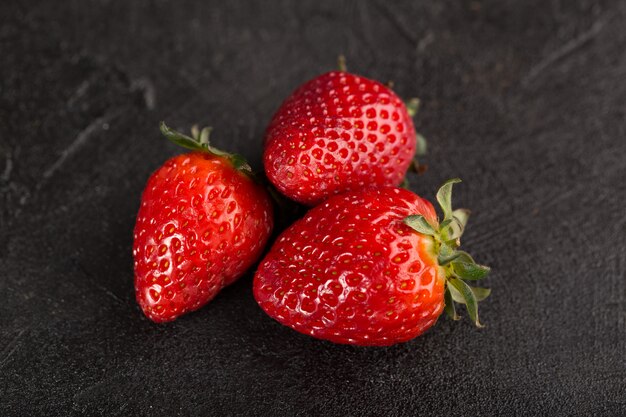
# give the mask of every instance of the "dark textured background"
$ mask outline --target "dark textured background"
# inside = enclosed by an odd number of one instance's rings
[[[617,0],[377,2],[283,2],[77,1],[1,1],[0,15],[0,415],[167,415],[314,415],[345,416],[626,415],[626,180],[626,2]],[[334,345],[300,335],[266,317],[252,299],[250,274],[222,292],[210,305],[171,324],[158,326],[143,318],[134,301],[131,248],[133,225],[141,191],[149,174],[178,150],[159,137],[157,122],[162,119],[181,129],[197,123],[214,125],[214,144],[245,154],[258,169],[263,128],[283,98],[300,83],[333,67],[342,51],[352,71],[381,80],[394,80],[396,92],[406,97],[418,95],[424,103],[415,125],[430,140],[429,172],[412,180],[413,189],[429,198],[443,179],[459,175],[465,182],[456,189],[456,205],[470,207],[474,214],[465,240],[466,248],[494,270],[487,282],[494,294],[482,307],[483,331],[444,319],[423,337],[391,348],[363,348]]]

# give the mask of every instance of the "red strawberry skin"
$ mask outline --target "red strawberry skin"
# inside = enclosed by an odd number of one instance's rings
[[[265,190],[245,174],[235,169],[227,159],[202,152],[194,152],[171,158],[150,177],[143,193],[134,231],[134,259],[136,299],[146,316],[156,322],[167,322],[207,304],[225,286],[235,281],[258,259],[272,230],[273,218],[271,202]]]
[[[301,203],[312,206],[335,194],[368,186],[396,186],[401,183],[415,153],[416,135],[413,123],[402,100],[392,91],[381,83],[345,72],[333,71],[308,81],[287,98],[276,113],[266,131],[264,153],[264,167],[269,180],[286,196]]]
[[[277,321],[302,333],[337,343],[382,346],[407,341],[421,334],[435,323],[444,306],[445,272],[438,264],[433,239],[414,231],[402,222],[405,217],[412,214],[421,214],[435,226],[437,222],[435,211],[429,202],[404,189],[385,187],[348,193],[329,198],[326,202],[312,209],[300,220],[284,231],[260,265],[254,279],[254,296],[261,308]]]

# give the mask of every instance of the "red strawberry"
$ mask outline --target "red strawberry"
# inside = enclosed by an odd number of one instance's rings
[[[171,130],[162,123],[161,130],[167,138],[180,145],[196,151],[173,157],[164,163],[150,178],[143,193],[134,233],[135,287],[137,301],[147,317],[156,322],[171,321],[183,314],[198,309],[207,303],[224,287],[239,278],[259,257],[272,230],[273,220],[271,202],[264,189],[252,179],[249,166],[238,156],[225,153],[208,145],[208,128],[191,138]]]
[[[457,318],[452,300],[465,303],[471,318],[479,326],[476,302],[488,296],[489,290],[469,287],[464,280],[480,279],[488,273],[488,268],[475,264],[469,254],[456,250],[468,216],[467,210],[451,210],[450,196],[452,184],[459,180],[451,180],[442,187],[437,196],[445,217],[440,223],[431,204],[408,190],[389,187],[351,192],[329,198],[326,202],[314,208],[281,235],[259,267],[254,280],[254,295],[261,308],[279,322],[305,334],[339,343],[362,345],[389,345],[410,340],[431,327],[445,308],[453,318]]]
[[[314,78],[298,88],[281,106],[273,117],[266,131],[264,154],[264,167],[269,180],[287,197],[307,205],[315,205],[332,195],[349,190],[355,190],[368,186],[398,186],[402,181],[416,151],[416,135],[412,120],[404,103],[394,92],[381,83],[343,71],[333,71]]]

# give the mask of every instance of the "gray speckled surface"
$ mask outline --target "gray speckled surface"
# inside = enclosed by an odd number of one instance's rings
[[[433,2],[203,2],[141,1],[1,2],[0,8],[0,416],[60,415],[252,415],[405,416],[626,415],[626,246],[624,242],[626,190],[626,4],[622,1],[449,1]],[[302,336],[272,321],[254,304],[250,274],[222,292],[208,307],[166,326],[155,325],[144,319],[134,301],[131,252],[132,229],[141,191],[150,172],[178,150],[159,137],[157,122],[162,119],[181,129],[195,123],[214,125],[214,143],[243,154],[259,169],[263,128],[283,98],[298,84],[334,66],[340,52],[346,53],[350,70],[381,80],[394,79],[396,92],[404,96],[419,95],[423,104],[415,126],[430,139],[429,172],[412,180],[413,190],[429,198],[443,179],[459,175],[465,182],[455,190],[455,202],[474,211],[464,245],[495,272],[486,280],[494,295],[482,305],[483,331],[442,318],[426,335],[406,344],[381,349],[339,346]]]

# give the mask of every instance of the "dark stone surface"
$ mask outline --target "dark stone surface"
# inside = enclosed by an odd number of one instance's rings
[[[0,2],[0,416],[69,415],[258,415],[401,416],[626,415],[626,208],[626,3],[620,0],[376,2],[197,2],[141,1]],[[214,143],[244,154],[259,169],[263,127],[282,99],[298,84],[333,67],[338,53],[345,52],[351,70],[379,80],[394,79],[396,91],[406,97],[418,95],[424,103],[416,127],[430,139],[429,172],[412,180],[413,190],[430,198],[443,179],[459,175],[465,182],[455,190],[457,205],[471,208],[474,214],[465,241],[466,248],[495,271],[487,281],[494,294],[482,307],[483,331],[443,319],[423,337],[391,348],[361,348],[335,345],[303,336],[273,322],[258,308],[251,295],[251,274],[225,290],[208,307],[168,325],[154,325],[143,317],[134,301],[131,250],[133,225],[141,190],[150,172],[178,150],[159,137],[157,124],[162,118],[179,129],[198,123],[215,126]]]

